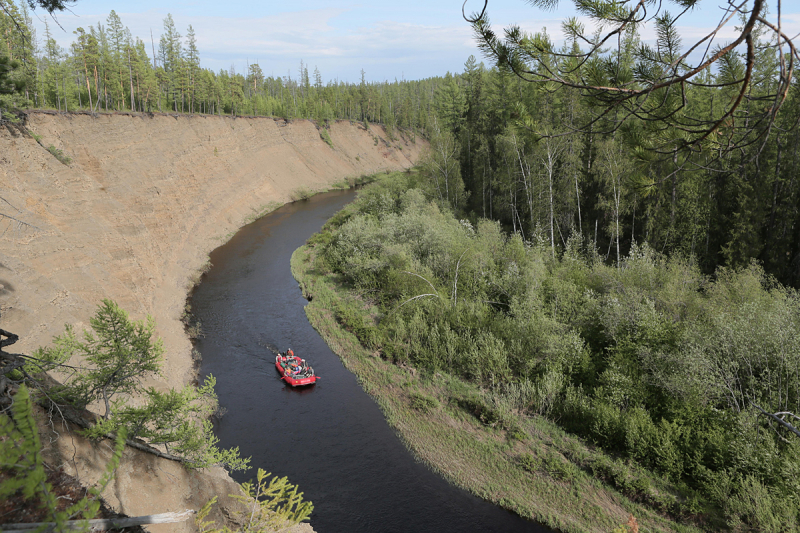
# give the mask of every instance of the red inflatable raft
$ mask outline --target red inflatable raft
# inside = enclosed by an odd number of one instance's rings
[[[276,359],[275,366],[286,383],[294,387],[314,384],[320,378],[316,376],[312,367],[307,364],[305,360],[295,356],[291,352],[288,354],[277,354]]]

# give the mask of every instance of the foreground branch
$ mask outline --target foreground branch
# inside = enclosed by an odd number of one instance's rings
[[[790,423],[784,420],[782,417],[789,416],[800,421],[800,417],[790,412],[786,412],[770,413],[764,410],[756,404],[752,404],[755,408],[759,410],[762,414],[770,418],[787,429],[792,432],[800,438],[800,430]]]

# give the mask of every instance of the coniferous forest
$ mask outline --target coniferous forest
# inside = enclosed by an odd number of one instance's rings
[[[55,109],[61,111],[92,110],[96,112],[121,111],[270,116],[289,119],[300,118],[320,121],[346,119],[381,123],[388,127],[426,131],[429,125],[433,92],[440,79],[367,83],[363,70],[361,82],[355,83],[324,79],[319,69],[306,64],[299,58],[297,71],[282,77],[265,76],[261,66],[255,63],[247,66],[246,72],[236,72],[234,67],[216,72],[200,67],[201,53],[197,45],[197,36],[190,25],[182,35],[170,14],[164,19],[161,37],[146,41],[130,33],[113,9],[106,21],[76,31],[69,49],[61,48],[53,38],[48,24],[43,37],[36,34],[25,2],[16,3],[8,0],[6,12],[0,11],[0,37],[3,43],[1,52],[17,64],[10,77],[20,90],[19,94],[0,96],[0,107],[26,107]]]
[[[574,232],[596,243],[604,259],[620,261],[634,243],[648,242],[655,251],[693,256],[704,273],[712,273],[718,266],[743,267],[756,260],[779,281],[792,287],[800,284],[800,185],[796,179],[800,133],[794,126],[800,113],[797,91],[792,89],[774,121],[757,120],[779,81],[780,56],[767,40],[760,43],[746,97],[737,116],[715,133],[717,137],[755,135],[755,141],[735,143],[736,149],[723,150],[712,136],[704,149],[680,150],[688,136],[675,135],[675,130],[651,132],[645,119],[629,121],[626,128],[609,132],[617,117],[602,116],[596,104],[576,90],[522,79],[507,65],[489,67],[470,56],[461,72],[418,81],[365,82],[324,81],[319,69],[300,62],[296,77],[266,77],[258,64],[249,65],[247,73],[200,68],[200,54],[191,25],[182,36],[170,15],[163,21],[162,36],[150,43],[133,36],[113,10],[104,23],[77,30],[68,51],[58,46],[48,31],[40,38],[34,32],[26,5],[7,2],[7,12],[0,12],[0,37],[4,54],[18,65],[9,76],[21,91],[0,96],[0,108],[27,107],[69,110],[165,112],[249,115],[325,120],[343,119],[378,122],[389,128],[411,129],[431,138],[433,147],[428,163],[440,197],[465,214],[497,220],[527,240],[546,237],[554,251],[564,246]],[[685,116],[718,115],[735,96],[746,65],[741,53],[730,53],[717,70],[704,73],[704,85],[687,88]],[[634,33],[623,45],[628,54],[641,45]]]

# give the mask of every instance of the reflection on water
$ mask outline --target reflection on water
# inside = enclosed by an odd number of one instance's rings
[[[191,307],[202,324],[204,336],[197,345],[203,357],[202,375],[215,374],[221,406],[228,410],[216,429],[222,447],[239,446],[243,456],[253,456],[251,464],[295,482],[316,507],[310,522],[318,533],[349,532],[388,532],[547,531],[541,527],[455,488],[414,459],[385,421],[380,410],[307,321],[304,311],[305,301],[289,269],[290,255],[355,194],[351,191],[330,193],[285,207],[242,229],[231,241],[211,254],[212,268],[194,294]],[[322,380],[312,387],[295,389],[284,384],[274,366],[274,351],[290,348],[308,361]],[[240,482],[255,477],[252,471],[233,475]]]

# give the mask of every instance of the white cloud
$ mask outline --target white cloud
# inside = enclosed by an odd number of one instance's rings
[[[384,20],[351,29],[336,28],[330,22],[349,10],[329,8],[285,13],[256,18],[232,17],[172,16],[183,37],[190,23],[195,30],[203,66],[217,70],[237,63],[237,70],[243,70],[245,61],[260,63],[265,71],[283,75],[289,70],[296,74],[301,59],[311,66],[318,65],[324,75],[356,81],[361,66],[370,73],[369,79],[398,78],[402,73],[381,67],[399,63],[407,63],[406,78],[414,78],[442,74],[447,70],[459,69],[469,54],[476,54],[469,25],[449,26],[418,25]],[[166,14],[152,10],[144,13],[118,13],[124,25],[147,43],[147,51],[151,53],[150,33],[152,29],[156,50]],[[73,29],[105,22],[107,15],[60,15],[59,22],[67,32],[51,29],[55,39],[65,48],[73,41]]]
[[[443,24],[420,24],[387,20],[384,12],[380,20],[367,18],[359,5],[344,7],[326,7],[288,12],[259,17],[231,17],[172,14],[176,25],[183,36],[191,23],[196,33],[203,66],[216,70],[234,65],[237,71],[243,71],[247,62],[259,62],[265,72],[283,76],[290,70],[295,77],[301,58],[312,70],[315,65],[319,67],[325,79],[337,78],[357,82],[362,67],[370,80],[392,79],[403,76],[408,79],[439,75],[447,71],[460,71],[466,58],[471,54],[481,59],[470,26],[459,17],[450,18]],[[166,13],[159,8],[139,13],[118,13],[124,25],[148,44],[147,49],[151,54],[150,35],[152,29],[156,49]],[[104,24],[108,14],[81,15],[61,14],[58,20],[67,32],[51,27],[52,33],[61,46],[67,47],[73,40],[72,31],[79,26]],[[556,43],[562,43],[561,23],[563,19],[549,12],[549,18],[523,20],[518,22],[521,28],[529,33],[541,31],[545,27]],[[685,46],[708,33],[711,21],[705,21],[701,24],[696,16],[678,28]],[[783,29],[792,36],[800,32],[800,13],[783,15]],[[645,42],[655,43],[654,23],[641,26],[640,35]],[[717,34],[717,42],[722,43],[736,37],[732,23]],[[43,34],[43,23],[36,21],[40,38]],[[594,27],[590,20],[582,18],[588,29]],[[496,29],[499,33],[503,26],[497,23]],[[525,10],[524,15],[529,18],[531,11]]]

